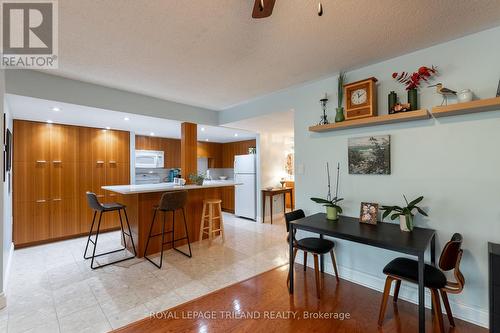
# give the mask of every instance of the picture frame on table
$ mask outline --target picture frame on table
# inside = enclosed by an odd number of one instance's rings
[[[377,224],[379,207],[378,203],[371,203],[363,202],[361,203],[360,212],[360,221],[361,223],[365,223],[375,225]]]

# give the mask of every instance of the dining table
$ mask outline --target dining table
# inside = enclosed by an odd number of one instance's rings
[[[341,216],[336,220],[329,220],[325,213],[318,213],[291,222],[289,230],[289,239],[293,239],[293,236],[297,230],[301,230],[318,234],[321,239],[326,236],[393,251],[417,257],[418,263],[418,302],[419,324],[419,332],[425,332],[425,294],[424,281],[425,253],[430,247],[430,259],[432,264],[435,265],[435,230],[426,228],[415,227],[412,232],[406,232],[401,230],[399,224],[384,222],[379,222],[375,224],[361,223],[358,218],[345,216]],[[290,277],[289,288],[289,293],[293,295],[294,289],[294,262],[289,259],[289,273]],[[289,242],[289,258],[294,258],[293,253],[293,242]],[[324,273],[324,259],[322,254],[320,260],[320,270]]]

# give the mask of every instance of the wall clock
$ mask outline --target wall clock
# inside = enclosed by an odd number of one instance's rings
[[[377,115],[377,87],[376,85],[377,79],[373,77],[363,80],[350,83],[344,85],[344,96],[346,96],[346,102],[345,119],[347,120],[368,117],[372,117]]]

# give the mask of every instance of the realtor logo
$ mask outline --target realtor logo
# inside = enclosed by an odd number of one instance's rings
[[[0,0],[1,12],[0,16],[2,21],[1,28],[1,68],[53,69],[58,67],[57,55],[58,47],[58,33],[57,0],[32,0],[28,1],[22,0]]]

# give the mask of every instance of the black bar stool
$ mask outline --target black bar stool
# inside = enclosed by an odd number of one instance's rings
[[[89,207],[94,211],[93,219],[84,254],[84,259],[91,259],[91,269],[95,269],[99,268],[120,262],[134,258],[137,255],[126,211],[126,206],[118,203],[100,203],[95,194],[91,192],[86,192],[87,199]],[[97,244],[103,213],[112,212],[117,211],[119,215],[121,227],[122,236],[124,244],[124,248],[102,253],[95,255]],[[128,257],[94,267],[94,259],[97,257],[126,250],[127,250],[126,236],[130,237],[134,256]],[[94,241],[91,238],[98,211],[99,213],[99,217]],[[125,232],[121,213],[122,209],[125,216],[128,231],[128,233]],[[92,256],[87,256],[87,251],[90,242],[94,245]]]
[[[192,256],[185,214],[185,209],[184,209],[187,199],[188,191],[175,191],[173,192],[167,192],[162,195],[159,205],[154,208],[154,212],[144,253],[145,258],[157,267],[161,269],[164,249],[164,245],[171,244],[173,249],[190,258],[193,257]],[[161,252],[159,265],[146,256],[150,238],[161,236]],[[175,210],[182,210],[183,218],[184,221],[185,237],[175,239]],[[156,216],[158,211],[163,212],[163,221],[161,233],[152,235],[153,226],[155,222]],[[187,242],[189,250],[189,254],[186,253],[180,250],[175,247],[175,242],[179,241],[187,238]],[[167,212],[172,212],[172,230],[168,231],[165,231]],[[166,242],[165,241],[165,234],[172,234],[171,240]]]

